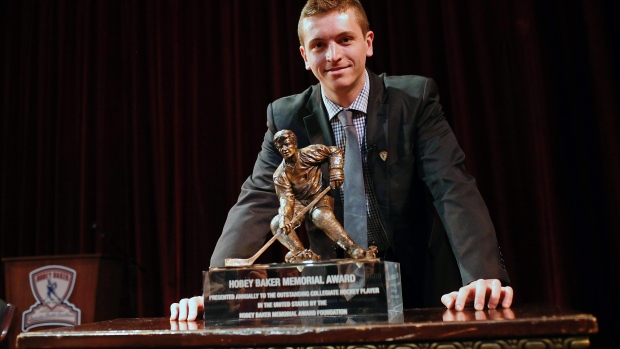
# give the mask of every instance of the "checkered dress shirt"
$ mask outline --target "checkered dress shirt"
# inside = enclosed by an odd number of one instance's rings
[[[362,159],[362,163],[366,198],[367,215],[368,237],[368,244],[377,246],[380,251],[386,250],[389,246],[389,240],[380,219],[378,206],[372,183],[372,178],[367,160],[368,150],[366,139],[366,129],[367,107],[368,103],[370,86],[368,73],[366,71],[365,84],[360,94],[348,108],[344,108],[336,104],[327,98],[321,88],[323,101],[328,113],[337,146],[346,152],[345,146],[346,142],[344,127],[336,116],[342,110],[351,110],[354,124],[357,132]],[[342,202],[344,202],[344,190],[340,190]],[[346,173],[345,180],[343,187],[346,186]]]

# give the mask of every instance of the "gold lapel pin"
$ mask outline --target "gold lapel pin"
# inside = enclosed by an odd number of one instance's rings
[[[385,151],[383,151],[379,153],[380,158],[384,161],[386,161],[387,157],[388,157],[388,153]]]

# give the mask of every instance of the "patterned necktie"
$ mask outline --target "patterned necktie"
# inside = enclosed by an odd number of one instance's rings
[[[338,118],[344,127],[346,139],[345,148],[345,154],[344,173],[345,177],[344,186],[344,229],[354,241],[365,249],[368,249],[367,224],[366,199],[363,175],[363,170],[359,143],[356,129],[352,120],[352,112],[349,110],[343,110],[338,114]]]

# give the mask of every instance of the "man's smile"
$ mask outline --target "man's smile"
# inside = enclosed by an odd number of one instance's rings
[[[347,68],[349,68],[349,66],[342,66],[338,67],[331,67],[326,69],[326,72],[329,73],[334,73],[339,72]]]

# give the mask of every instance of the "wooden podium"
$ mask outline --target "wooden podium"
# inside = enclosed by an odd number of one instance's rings
[[[84,255],[68,255],[4,258],[6,301],[16,307],[11,326],[6,341],[11,349],[15,348],[15,338],[24,330],[33,331],[77,324],[84,324],[121,317],[131,303],[130,292],[128,292],[128,277],[125,259],[121,257],[106,256],[99,254],[86,254]]]
[[[308,349],[312,348],[351,349],[539,349],[585,349],[590,347],[590,337],[598,332],[597,319],[592,315],[566,309],[546,306],[530,306],[507,309],[476,311],[471,308],[458,312],[442,308],[405,310],[403,323],[296,324],[270,325],[257,324],[240,326],[211,326],[203,320],[192,322],[171,321],[165,318],[119,319],[78,326],[23,333],[17,339],[20,349],[67,348],[271,348],[283,349],[287,348]]]

